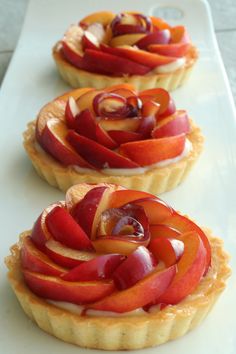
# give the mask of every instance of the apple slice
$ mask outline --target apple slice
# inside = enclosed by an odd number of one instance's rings
[[[86,262],[93,259],[97,257],[96,253],[94,252],[90,252],[77,250],[67,247],[61,243],[52,239],[51,239],[46,242],[45,247],[45,251],[48,257],[54,262],[59,265],[63,267],[69,268],[73,268],[84,262]]]
[[[93,113],[94,113],[93,106],[93,101],[94,97],[100,93],[102,92],[95,89],[89,90],[91,91],[86,92],[79,97],[76,102],[78,106],[80,111],[82,111],[88,109]]]
[[[208,239],[203,230],[192,221],[188,218],[184,216],[179,214],[175,211],[174,211],[172,216],[167,218],[161,222],[160,223],[174,228],[180,232],[183,233],[194,231],[195,232],[199,235],[203,243],[206,250],[206,267],[205,271],[206,273],[211,263],[211,247]]]
[[[122,156],[115,152],[110,150],[107,148],[87,138],[80,135],[73,131],[69,131],[67,136],[67,140],[78,152],[85,159],[91,164],[95,167],[101,169],[109,167],[110,168],[134,168],[139,167],[139,165],[127,158]]]
[[[171,35],[170,36],[170,31],[169,29],[165,29],[163,30],[155,31],[155,32],[148,34],[144,37],[135,43],[135,45],[141,49],[147,50],[146,49],[151,45],[159,44],[163,44],[167,45],[169,43]]]
[[[122,262],[116,269],[113,275],[113,279],[117,288],[120,290],[126,289],[132,286],[147,275],[153,270],[156,263],[152,256],[145,246],[139,246],[134,252],[127,257],[127,259]]]
[[[133,85],[127,83],[123,83],[121,84],[120,84],[109,86],[105,88],[104,87],[104,92],[114,92],[118,94],[119,94],[119,91],[125,93],[124,97],[126,97],[126,98],[130,96],[136,95],[137,93]],[[128,91],[128,96],[127,96],[126,92],[127,93]],[[121,96],[123,95],[121,94],[120,94]]]
[[[119,47],[124,45],[128,45],[131,46],[135,44],[135,43],[147,35],[145,33],[141,34],[134,33],[132,34],[126,34],[114,37],[113,37],[109,43],[110,46],[113,47]]]
[[[161,88],[154,88],[156,89],[151,89],[145,90],[139,93],[139,96],[143,103],[144,103],[151,100],[161,105],[158,112],[158,116],[164,116],[173,114],[175,111],[175,107],[174,102],[171,98],[169,93],[165,90]]]
[[[153,69],[160,65],[165,65],[170,63],[176,60],[176,58],[173,58],[151,53],[140,49],[135,49],[134,47],[126,45],[127,46],[121,47],[117,47],[115,48],[103,45],[101,45],[101,50],[106,53],[113,56],[117,56],[117,58],[125,58],[141,65],[145,65],[151,69]]]
[[[75,118],[79,113],[79,109],[74,98],[75,97],[70,96],[66,104],[65,113],[65,117],[66,123],[69,128],[74,129],[75,123]]]
[[[91,250],[92,246],[91,242],[86,234],[82,228],[76,222],[66,209],[59,206],[57,206],[50,211],[46,217],[45,222],[49,231],[56,240],[62,243],[71,248],[82,250]]]
[[[93,115],[89,109],[85,109],[77,115],[76,115],[74,123],[74,130],[81,135],[82,135],[93,140],[96,140],[96,123],[95,119]]]
[[[138,242],[131,237],[124,237],[118,236],[120,237],[112,236],[102,236],[104,237],[99,237],[96,239],[92,241],[93,246],[97,253],[108,254],[118,253],[122,255],[127,256],[136,250],[138,247],[143,246],[147,246],[147,240],[143,241],[138,241]]]
[[[45,221],[46,217],[51,210],[58,206],[64,206],[64,202],[59,202],[51,205],[44,209],[43,211],[37,219],[34,225],[30,235],[33,242],[39,249],[44,250],[44,245],[45,247],[46,242],[52,238],[52,236],[47,227],[45,223]]]
[[[178,262],[184,251],[184,245],[183,241],[176,239],[170,238],[158,237],[150,241],[148,248],[150,251],[154,256],[157,261],[159,261],[159,260],[164,262],[166,267],[172,266]]]
[[[92,33],[88,31],[85,31],[83,37],[82,36],[82,41],[83,49],[93,49],[97,50],[98,49],[100,44],[99,43],[95,35]]]
[[[88,261],[61,275],[61,279],[68,281],[86,281],[106,279],[111,279],[114,272],[119,265],[124,261],[125,257],[119,254],[112,254],[108,255],[97,256],[94,260]]]
[[[172,44],[152,44],[148,46],[148,50],[153,53],[156,53],[160,55],[175,57],[179,58],[185,56],[187,53],[190,47],[190,43],[174,43]]]
[[[71,25],[65,34],[61,43],[62,43],[62,49],[63,53],[68,61],[72,63],[72,64],[76,66],[80,66],[82,61],[83,54],[82,39],[84,32],[82,28],[80,26],[76,25]]]
[[[83,159],[70,145],[67,141],[66,138],[68,131],[66,124],[62,121],[56,118],[51,118],[53,119],[48,120],[40,138],[39,142],[43,149],[64,165],[66,166],[73,165],[78,165],[82,167],[93,168],[90,164]]]
[[[122,130],[109,130],[108,133],[109,135],[112,139],[114,141],[117,143],[117,147],[121,144],[132,141],[137,141],[142,139],[144,135],[138,132],[134,132]],[[141,120],[140,126],[143,125]],[[141,130],[141,129],[142,128],[138,129]]]
[[[181,233],[181,232],[170,226],[169,226],[162,224],[155,224],[150,226],[149,228],[151,236],[151,240],[155,239],[157,237],[176,238],[180,237]]]
[[[124,190],[117,190],[113,192],[110,199],[109,206],[111,208],[120,208],[123,206],[136,200],[139,200],[145,198],[153,198],[153,195],[149,193],[141,191],[126,189],[122,189]]]
[[[121,130],[123,131],[134,132],[137,130],[139,126],[141,121],[141,117],[132,117],[132,118],[112,119],[103,118],[99,120],[99,123],[103,129],[107,131],[116,130],[120,131]]]
[[[186,29],[184,26],[175,26],[170,29],[171,34],[171,38],[170,43],[189,43],[190,41],[190,39]]]
[[[180,155],[183,151],[185,146],[185,142],[186,138],[184,134],[158,139],[150,139],[122,144],[119,149],[119,153],[124,156],[128,158],[141,166],[146,166],[154,164],[161,161],[173,158]]]
[[[109,196],[111,192],[109,188],[105,186],[98,186],[88,191],[81,201],[74,206],[73,212],[73,216],[76,221],[82,228],[90,238],[95,232],[95,228],[97,227],[98,219],[100,215],[99,209],[103,209],[106,208],[109,200]]]
[[[184,244],[184,251],[177,265],[177,272],[169,288],[159,297],[157,302],[168,304],[177,304],[187,296],[193,292],[199,283],[204,273],[206,264],[206,252],[205,248],[201,239],[196,232],[191,232],[184,234],[181,238]]]
[[[92,309],[106,311],[111,311],[115,312],[120,313],[131,311],[144,306],[156,300],[163,293],[167,290],[171,283],[176,273],[176,268],[177,267],[173,266],[162,271],[156,269],[133,286],[125,290],[117,292],[106,297],[95,303],[88,305],[87,308]]]
[[[31,271],[43,274],[49,275],[58,276],[66,271],[66,269],[59,266],[54,263],[42,252],[36,247],[35,246],[30,237],[26,237],[23,241],[23,243],[21,249],[21,266],[25,269],[31,270]]]
[[[190,124],[187,112],[183,110],[177,110],[174,114],[160,121],[152,132],[152,137],[155,138],[160,138],[179,135],[182,134],[188,134],[190,131]]]
[[[152,24],[156,29],[157,30],[171,29],[171,26],[165,21],[163,19],[152,16],[150,16],[150,17]]]
[[[114,149],[118,147],[118,146],[117,142],[113,139],[111,135],[106,132],[102,127],[101,124],[97,124],[96,127],[96,139],[98,143],[108,148],[109,149]]]
[[[95,70],[94,69],[106,72],[107,74],[120,75],[126,74],[131,75],[145,75],[150,71],[150,67],[146,65],[140,64],[132,60],[101,51],[86,49],[85,53],[83,58],[86,63],[87,67],[91,66],[91,70]]]
[[[161,222],[167,218],[172,216],[173,212],[174,212],[172,208],[166,203],[162,200],[156,197],[156,199],[153,195],[152,197],[138,199],[133,201],[130,205],[137,205],[143,208],[148,219],[149,225],[157,224]]]
[[[34,293],[40,297],[57,301],[62,301],[71,302],[77,304],[84,304],[96,301],[110,294],[115,290],[114,285],[112,281],[101,281],[79,282],[68,282],[63,280],[56,277],[44,275],[28,271],[29,270],[22,270],[24,278],[27,285]]]

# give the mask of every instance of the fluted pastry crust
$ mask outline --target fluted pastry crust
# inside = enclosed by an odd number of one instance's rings
[[[31,292],[24,282],[20,266],[20,253],[21,241],[17,244],[13,245],[11,249],[11,255],[7,257],[5,261],[9,270],[8,277],[12,287],[25,313],[34,321],[46,332],[55,336],[64,341],[78,345],[83,347],[110,350],[137,349],[159,345],[166,342],[182,336],[202,322],[226,286],[225,282],[230,274],[230,269],[228,265],[228,256],[223,250],[222,246],[223,241],[213,236],[209,230],[203,229],[210,241],[212,249],[212,265],[206,276],[202,279],[196,290],[184,300],[177,305],[167,307],[161,311],[133,317],[129,316],[125,317],[97,317],[81,316],[56,307]],[[27,231],[21,234],[21,239],[29,235],[31,231]]]
[[[119,77],[115,76],[111,76],[93,73],[83,70],[77,68],[71,64],[64,58],[59,49],[60,47],[58,42],[53,49],[53,57],[56,63],[59,72],[64,81],[65,81],[74,88],[83,87],[93,87],[99,89],[122,83],[127,83],[133,85],[136,90],[140,91],[153,88],[163,88],[169,91],[172,91],[183,85],[188,78],[198,57],[198,53],[196,47],[192,46],[187,57],[186,62],[184,66],[172,72],[161,74],[151,73],[143,76],[139,75],[123,76]]]
[[[91,170],[91,173],[78,173],[72,166],[66,167],[58,162],[52,157],[41,149],[36,149],[35,132],[35,122],[30,122],[24,134],[24,147],[38,174],[43,178],[51,185],[65,191],[71,186],[76,184],[85,182],[88,183],[113,183],[125,186],[130,189],[143,190],[155,194],[160,194],[174,188],[182,182],[186,177],[202,151],[204,139],[200,129],[192,123],[191,132],[188,137],[192,144],[192,150],[188,155],[179,161],[164,167],[159,167],[151,169],[142,174],[138,174],[130,176],[119,176],[107,175],[95,170]]]

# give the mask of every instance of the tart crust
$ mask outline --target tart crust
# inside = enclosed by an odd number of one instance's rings
[[[111,76],[93,73],[83,70],[77,68],[68,62],[63,56],[60,49],[60,41],[54,46],[52,54],[59,72],[64,81],[65,81],[74,88],[83,87],[93,87],[99,89],[118,84],[127,83],[132,85],[139,91],[154,88],[163,88],[169,91],[172,91],[183,85],[188,78],[198,57],[198,53],[196,47],[192,46],[186,58],[186,62],[184,66],[173,72],[161,74],[151,73],[143,76],[139,75],[123,76],[119,77],[115,76]]]
[[[167,307],[161,311],[133,317],[129,316],[123,317],[96,317],[82,316],[60,309],[40,298],[30,291],[24,282],[20,266],[20,253],[21,241],[11,247],[11,255],[6,257],[5,261],[9,270],[8,277],[11,285],[25,313],[42,329],[46,332],[66,342],[72,343],[83,347],[110,350],[137,349],[159,345],[182,336],[195,327],[204,319],[226,286],[225,281],[230,276],[230,269],[228,265],[228,255],[224,252],[222,247],[223,241],[213,236],[210,231],[205,229],[205,231],[210,241],[212,249],[212,265],[206,276],[202,279],[196,290],[184,300],[177,305]],[[31,231],[27,231],[21,234],[21,239],[29,235]]]
[[[177,162],[164,167],[157,167],[149,170],[142,174],[138,174],[130,176],[107,175],[95,170],[91,170],[91,173],[81,173],[76,171],[72,165],[67,167],[58,162],[41,148],[37,149],[36,147],[35,132],[35,121],[28,123],[27,130],[23,133],[24,141],[24,147],[38,174],[51,185],[65,191],[71,186],[76,184],[85,182],[88,183],[112,183],[124,186],[131,189],[143,190],[155,194],[160,194],[174,188],[182,182],[186,177],[203,149],[204,138],[199,127],[191,122],[191,133],[187,136],[192,144],[192,149],[188,155]]]

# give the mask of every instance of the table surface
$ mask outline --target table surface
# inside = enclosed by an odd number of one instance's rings
[[[208,0],[212,13],[216,35],[223,60],[229,79],[234,98],[236,102],[236,23],[236,0]],[[20,33],[28,3],[29,0],[0,0],[0,86],[3,79],[9,63],[17,43]]]

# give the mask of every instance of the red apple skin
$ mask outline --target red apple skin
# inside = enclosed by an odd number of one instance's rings
[[[82,135],[93,140],[96,140],[96,124],[95,119],[93,115],[89,109],[85,109],[77,115],[76,114],[74,125],[74,130],[81,135]]]
[[[70,269],[75,267],[84,262],[86,262],[93,259],[97,256],[95,252],[82,251],[78,250],[71,249],[67,247],[61,243],[52,239],[51,239],[45,243],[45,252],[50,259],[57,264],[63,267],[69,268]]]
[[[159,224],[163,223],[168,226],[172,227],[182,233],[193,231],[197,232],[197,233],[200,237],[203,243],[206,250],[206,264],[205,273],[206,273],[211,263],[211,247],[208,239],[203,230],[192,221],[186,217],[177,213],[175,210],[170,218],[168,217]]]
[[[108,148],[109,149],[114,149],[118,147],[118,145],[117,143],[108,132],[105,131],[100,124],[97,124],[96,127],[96,139],[98,143]]]
[[[171,36],[170,33],[171,32],[167,29],[163,29],[165,30],[156,31],[152,33],[148,34],[135,43],[135,45],[141,49],[142,49],[146,50],[150,45],[159,44],[159,45],[162,44],[168,45]]]
[[[91,164],[95,167],[100,169],[109,166],[109,168],[135,168],[140,166],[129,159],[122,156],[115,152],[110,150],[103,146],[87,138],[80,135],[73,131],[69,131],[68,136],[67,134],[67,139],[70,143],[83,157],[85,159]]]
[[[108,74],[121,75],[125,74],[134,75],[145,75],[150,71],[150,67],[140,64],[126,58],[119,57],[115,55],[101,51],[93,50],[86,50],[83,58],[89,68],[91,66],[91,71],[99,72],[103,70]]]
[[[70,96],[68,100],[67,101],[65,111],[65,117],[66,123],[68,127],[69,128],[74,129],[75,119],[76,115],[79,114],[79,109],[74,98],[75,97]]]
[[[156,263],[154,259],[146,247],[140,246],[132,253],[127,257],[127,259],[122,262],[115,271],[113,275],[113,279],[117,288],[120,290],[126,289],[132,286],[151,272],[155,268]]]
[[[87,306],[87,308],[92,309],[106,311],[111,311],[115,312],[120,313],[131,311],[144,306],[156,300],[163,293],[167,290],[171,283],[176,273],[176,268],[177,267],[173,266],[162,271],[156,269],[144,278],[131,287],[122,291],[116,292],[106,297],[99,301],[94,303]]]
[[[21,250],[21,264],[22,268],[30,270],[34,272],[35,272],[47,275],[58,276],[62,274],[66,271],[66,269],[59,266],[52,262],[44,253],[37,249],[33,242],[31,241],[30,237],[26,237],[23,241],[23,244]]]
[[[104,279],[111,279],[114,272],[117,267],[124,261],[125,257],[119,254],[111,254],[99,256],[92,260],[85,262],[71,270],[61,275],[61,279],[68,281],[92,281]]]
[[[82,167],[94,168],[86,162],[68,143],[66,139],[66,135],[68,134],[68,130],[64,122],[56,118],[52,118],[47,122],[39,139],[39,142],[43,149],[64,165],[66,166],[73,165],[78,165]]]
[[[34,293],[40,297],[57,301],[64,301],[73,303],[78,304],[86,304],[91,302],[96,301],[112,293],[115,289],[113,281],[102,281],[80,282],[68,282],[61,279],[57,277],[49,276],[44,275],[28,271],[29,270],[22,270],[25,281],[27,285]]]
[[[182,235],[181,239],[184,244],[184,251],[181,258],[177,264],[177,272],[169,288],[158,298],[157,302],[168,304],[176,304],[183,300],[187,296],[193,292],[199,283],[201,279],[204,274],[206,263],[206,250],[201,239],[196,232],[190,232]]]
[[[84,197],[77,205],[75,205],[73,212],[73,216],[76,221],[85,232],[86,234],[90,236],[91,234],[94,220],[97,209],[100,202],[103,197],[104,193],[107,189],[106,185],[100,187],[96,187],[90,190]]]
[[[154,256],[157,261],[159,261],[159,260],[164,262],[166,267],[172,266],[178,262],[184,251],[184,244],[181,240],[169,238],[162,237],[158,238],[152,239],[148,247],[150,251]]]
[[[61,207],[58,206],[51,210],[46,217],[45,222],[49,231],[56,240],[60,242],[73,249],[84,250],[91,250],[92,246],[91,242],[88,237],[84,231],[68,212],[68,211]]]
[[[167,159],[173,158],[179,155],[183,152],[185,146],[185,142],[186,138],[184,134],[179,135],[158,139],[150,139],[132,142],[126,143],[121,145],[119,149],[120,154],[121,154],[133,161],[141,166],[148,166]]]
[[[84,51],[86,49],[90,49],[97,50],[99,48],[99,44],[94,42],[96,41],[96,37],[91,33],[87,31],[85,31],[83,36],[82,39],[82,43]],[[93,36],[95,40],[95,41],[92,40]]]
[[[64,56],[69,62],[75,66],[80,68],[82,66],[83,60],[82,56],[74,50],[68,44],[64,39],[62,42],[62,52]]]
[[[155,129],[152,132],[152,137],[155,138],[160,138],[179,135],[182,134],[188,134],[190,131],[190,125],[188,116],[186,112],[187,111],[176,111],[176,113],[169,118],[166,118],[166,122],[162,121],[163,122],[161,125],[157,125]]]

